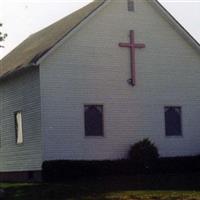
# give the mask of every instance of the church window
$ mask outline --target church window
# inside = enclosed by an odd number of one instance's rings
[[[84,107],[84,111],[85,129],[85,136],[103,136],[103,105],[85,105]]]
[[[134,1],[132,0],[127,0],[128,7],[128,11],[134,11]]]
[[[22,119],[22,112],[20,111],[16,111],[14,115],[15,115],[15,126],[16,142],[18,144],[22,144],[23,142],[23,134]]]
[[[166,136],[180,136],[182,135],[182,131],[181,116],[181,107],[173,106],[174,107],[170,106],[172,107],[167,107],[163,108],[165,109],[165,128]]]

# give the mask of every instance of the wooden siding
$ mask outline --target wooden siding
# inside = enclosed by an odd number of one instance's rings
[[[118,1],[114,0],[86,23],[74,34],[63,42],[59,48],[51,53],[41,65],[40,70],[42,125],[44,144],[43,152],[45,160],[60,159],[113,159],[125,157],[131,145],[141,139],[148,137],[158,146],[161,156],[191,155],[200,153],[200,60],[199,53],[191,47],[189,43],[179,34],[174,29],[147,1],[135,0],[135,12],[127,12],[127,1]],[[84,136],[84,104],[104,104],[104,137],[94,137],[88,138]],[[182,115],[183,137],[165,137],[164,112],[164,106],[182,106]],[[129,41],[129,30],[135,30],[135,41],[146,43],[146,49],[136,50],[136,86],[132,87],[126,83],[130,76],[130,66],[129,49],[118,48],[118,42]]]
[[[0,134],[1,138],[0,151],[0,172],[19,171],[40,170],[42,161],[41,148],[40,111],[40,97],[39,68],[33,68],[25,71],[15,76],[1,82],[0,83]],[[16,144],[15,125],[14,113],[21,110],[23,119],[23,135],[24,139],[23,144]]]

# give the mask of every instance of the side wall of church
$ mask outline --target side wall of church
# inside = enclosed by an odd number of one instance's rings
[[[42,130],[44,141],[43,160],[62,159],[113,159],[125,157],[131,145],[141,139],[150,138],[158,148],[161,156],[195,155],[200,153],[200,56],[180,34],[146,1],[135,1],[135,12],[127,12],[127,1],[118,1],[114,0],[101,10],[70,37],[65,40],[62,45],[50,54],[43,62],[40,68],[42,123]],[[86,137],[84,131],[84,104],[102,104],[104,108],[104,137]],[[165,133],[164,106],[182,106],[182,136],[167,137]],[[136,43],[146,43],[146,49],[136,49],[136,86],[132,87],[126,82],[130,77],[130,57],[128,49],[119,47],[118,42],[129,42],[129,30],[134,30]]]
[[[42,160],[41,143],[41,136],[40,113],[40,91],[39,68],[32,68],[8,78],[5,80],[0,82],[0,139],[0,172],[9,172],[32,171],[36,171],[41,169]],[[17,110],[22,112],[23,132],[23,144],[16,144],[15,119],[14,114]],[[8,176],[3,175],[7,181],[8,180]],[[2,174],[0,174],[0,178],[2,178]],[[14,174],[11,178],[14,179]]]

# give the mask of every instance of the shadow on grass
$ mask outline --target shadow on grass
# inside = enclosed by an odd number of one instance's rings
[[[108,200],[126,200],[130,199],[135,200],[180,200],[200,200],[200,174],[194,173],[196,174],[188,174],[146,175],[142,175],[127,177],[128,176],[111,177],[93,178],[77,180],[70,181],[65,183],[33,184],[9,184],[5,186],[6,194],[5,200],[63,200]],[[197,191],[195,192],[184,192],[182,191]]]

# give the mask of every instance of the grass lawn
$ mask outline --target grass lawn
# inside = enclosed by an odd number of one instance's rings
[[[112,177],[94,178],[69,181],[66,183],[54,183],[49,184],[41,183],[37,184],[31,183],[1,183],[0,188],[3,188],[5,191],[5,200],[97,200],[165,200],[200,200],[200,174],[194,173],[196,174],[183,174],[151,175],[144,175],[128,177],[126,176]]]

